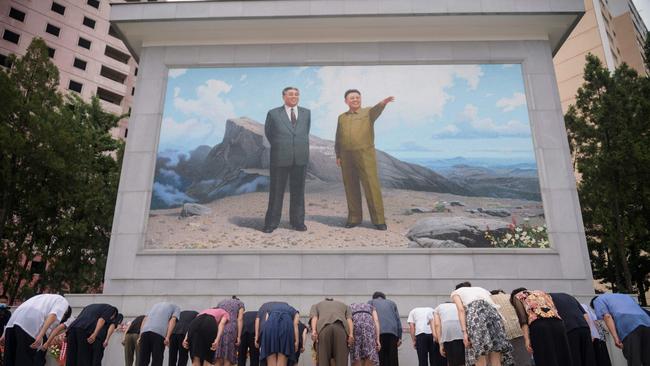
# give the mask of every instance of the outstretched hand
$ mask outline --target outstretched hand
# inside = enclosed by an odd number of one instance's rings
[[[380,102],[381,104],[386,105],[391,102],[395,101],[395,97],[394,96],[390,96],[384,99]]]

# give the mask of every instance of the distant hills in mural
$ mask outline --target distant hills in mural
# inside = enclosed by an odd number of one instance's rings
[[[207,203],[225,197],[268,190],[269,145],[264,136],[264,125],[258,122],[244,117],[227,120],[224,136],[221,142],[212,147],[206,145],[198,146],[188,154],[174,151],[160,151],[157,159],[151,207],[155,209],[176,208],[187,202]],[[377,149],[378,168],[382,187],[417,191],[447,193],[462,196],[504,198],[542,201],[535,163],[507,163],[485,159],[476,161],[463,158],[436,160],[434,155],[430,160],[405,161],[399,159]],[[335,163],[334,142],[311,135],[310,140],[310,160],[307,172],[307,193],[311,182],[329,182],[341,184],[341,173]]]

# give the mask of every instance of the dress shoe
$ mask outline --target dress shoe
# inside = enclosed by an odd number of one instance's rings
[[[345,228],[353,228],[359,225],[358,223],[351,223],[348,222],[345,224]]]
[[[303,224],[304,225],[292,226],[292,228],[296,231],[307,231],[307,227]]]
[[[374,226],[377,228],[375,229],[383,231],[387,230],[387,225],[385,224],[379,224]]]
[[[273,227],[269,227],[265,226],[262,230],[263,233],[271,233],[276,229]]]

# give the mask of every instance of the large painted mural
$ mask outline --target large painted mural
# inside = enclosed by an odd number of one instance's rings
[[[533,248],[549,246],[521,68],[520,64],[484,64],[480,65],[396,65],[170,69],[159,141],[145,248],[170,249],[300,249],[409,248]],[[289,85],[300,90],[298,106],[310,109],[309,157],[305,181],[305,231],[294,231],[289,222],[289,188],[286,194],[280,226],[270,234],[262,232],[269,196],[270,143],[265,137],[265,120],[269,110],[283,105],[282,90]],[[336,163],[335,144],[338,116],[348,110],[343,94],[349,89],[359,89],[363,106],[371,107],[390,95],[395,97],[374,124],[376,160],[387,227],[386,231],[377,230],[370,221],[365,201],[362,225],[345,229],[348,211],[341,169]]]

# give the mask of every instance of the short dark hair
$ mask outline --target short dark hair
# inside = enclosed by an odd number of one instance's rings
[[[289,87],[285,87],[282,91],[282,95],[284,96],[289,90],[294,90],[298,92],[299,92],[299,89],[295,87],[291,86],[287,86]]]
[[[598,298],[598,296],[594,296],[590,301],[590,306],[592,309],[596,309],[594,307],[594,303],[597,298]]]
[[[514,306],[514,299],[517,294],[523,291],[527,291],[527,288],[523,287],[518,288],[514,289],[511,293],[510,299],[510,303]]]
[[[344,95],[344,99],[346,99],[348,95],[352,93],[356,93],[360,95],[361,95],[360,91],[356,89],[350,89],[346,91]]]
[[[466,282],[462,282],[456,285],[455,289],[457,289],[465,287],[472,287],[471,283],[468,281],[464,281]]]
[[[69,305],[60,322],[60,323],[64,323],[70,318],[72,311],[72,309]]]
[[[235,295],[232,295],[232,298],[231,299],[237,300],[241,300]]]
[[[505,291],[501,289],[496,289],[491,291],[490,290],[491,295],[504,294],[505,294]]]
[[[119,313],[118,313],[113,322],[116,325],[114,326],[118,326],[122,323],[124,318],[123,314]]]
[[[373,293],[372,298],[372,299],[383,298],[381,299],[386,299],[386,295],[383,292],[377,291]]]

